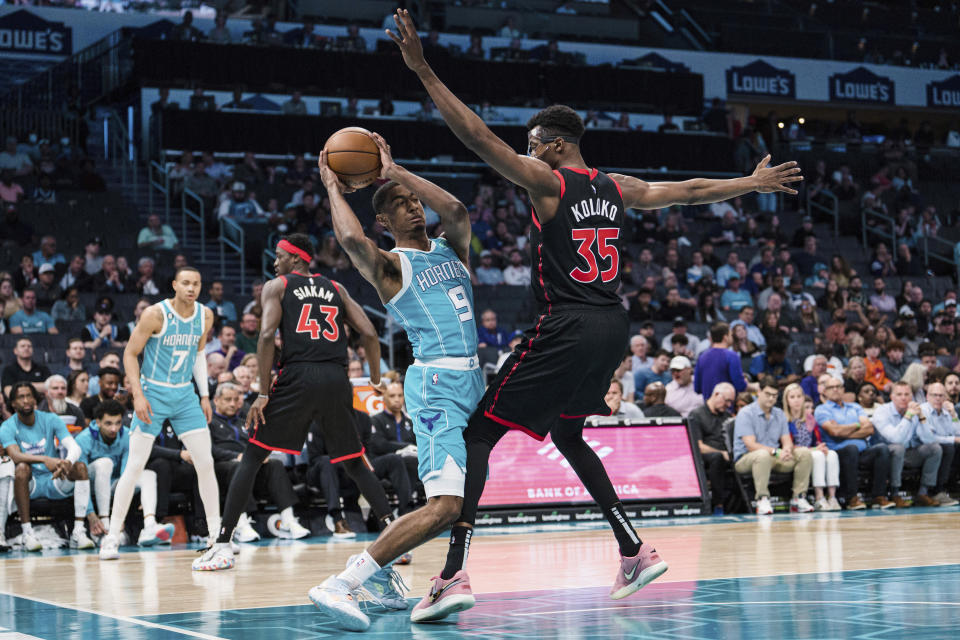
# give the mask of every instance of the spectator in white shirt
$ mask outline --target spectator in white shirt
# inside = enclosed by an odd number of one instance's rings
[[[654,359],[648,355],[649,343],[644,336],[639,334],[631,337],[630,342],[630,350],[632,354],[632,359],[631,370],[635,373],[642,369],[650,367],[653,363]]]
[[[690,360],[684,356],[675,356],[670,363],[670,372],[673,380],[666,385],[666,396],[665,403],[686,418],[689,413],[703,404],[703,396],[694,390],[693,379],[693,366]]]
[[[643,419],[644,415],[642,411],[637,405],[623,400],[623,388],[621,382],[616,379],[612,379],[605,398],[605,402],[611,410],[611,416],[628,420],[634,420]]]
[[[523,264],[522,260],[522,256],[519,251],[515,250],[510,254],[510,265],[503,272],[504,281],[507,285],[516,286],[529,286],[531,282],[531,271],[529,266]]]

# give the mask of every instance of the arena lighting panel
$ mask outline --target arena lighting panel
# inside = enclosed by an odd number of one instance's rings
[[[584,428],[584,439],[599,456],[607,471],[618,495],[624,503],[643,502],[698,503],[702,501],[706,484],[699,455],[695,451],[685,419],[667,418],[628,422],[612,419],[600,420],[598,426]],[[480,504],[481,509],[586,505],[594,502],[570,466],[548,436],[545,440],[539,441],[518,430],[510,430],[493,449],[490,459],[489,475]]]

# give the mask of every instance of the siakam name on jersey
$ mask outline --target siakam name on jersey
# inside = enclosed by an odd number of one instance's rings
[[[318,298],[329,302],[333,300],[334,293],[322,286],[317,286],[312,284],[298,287],[292,291],[299,301],[308,298]]]

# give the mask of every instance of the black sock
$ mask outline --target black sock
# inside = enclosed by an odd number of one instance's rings
[[[257,474],[271,452],[256,445],[248,443],[238,467],[231,480],[225,503],[221,529],[217,539],[217,543],[229,543],[240,515],[245,509],[250,499],[256,479]]]
[[[385,517],[393,518],[392,511],[382,485],[367,464],[364,456],[347,460],[342,463],[346,473],[357,485],[361,493],[368,502],[377,518],[381,520]]]
[[[601,508],[614,532],[622,555],[628,557],[636,556],[642,543],[625,512],[602,463],[597,455],[583,439],[582,432],[584,419],[561,419],[556,428],[551,431],[552,440],[557,448],[565,457],[592,497]]]
[[[456,572],[464,568],[466,559],[468,554],[470,541],[472,536],[472,527],[457,525],[452,528],[448,552],[445,566],[440,575],[441,579],[448,580],[454,576]]]
[[[618,543],[621,554],[626,557],[636,556],[639,552],[642,542],[633,527],[624,510],[622,503],[618,502],[603,510],[612,528]]]

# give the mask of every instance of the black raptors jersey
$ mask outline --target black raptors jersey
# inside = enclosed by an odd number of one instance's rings
[[[344,307],[338,284],[318,274],[306,275],[292,272],[280,278],[286,283],[281,301],[282,315],[280,326],[282,342],[280,365],[284,366],[297,362],[333,362],[346,365],[347,357],[347,338],[344,326]]]
[[[531,281],[535,296],[541,305],[570,304],[600,306],[620,304],[617,292],[620,282],[620,259],[624,220],[624,205],[619,185],[605,174],[595,169],[565,168],[553,171],[560,180],[560,200],[555,218],[542,224],[534,210],[530,238],[532,266]]]

